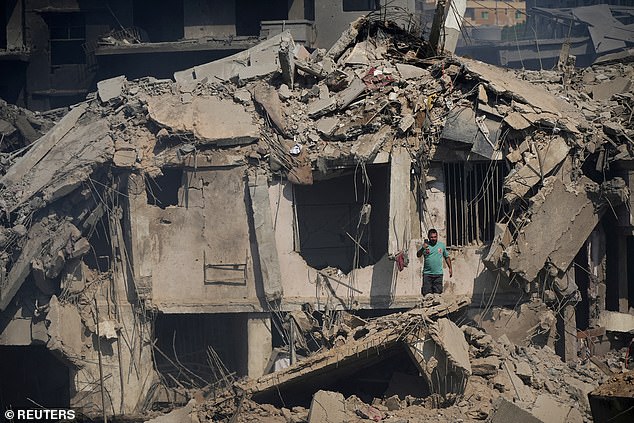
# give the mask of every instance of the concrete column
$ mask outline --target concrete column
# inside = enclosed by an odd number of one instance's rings
[[[246,321],[247,329],[247,373],[249,377],[258,377],[263,375],[266,366],[269,360],[272,350],[272,343],[271,320],[269,313],[248,313]]]
[[[564,307],[563,314],[563,322],[564,332],[563,336],[564,340],[564,360],[567,362],[574,362],[577,358],[577,332],[576,323],[575,306],[570,304]]]
[[[618,237],[615,241],[617,244],[618,257],[617,261],[618,271],[618,282],[619,312],[624,313],[629,313],[629,307],[628,285],[627,264],[627,239],[623,231],[619,231]]]
[[[389,229],[388,252],[391,255],[395,255],[407,247],[406,241],[411,240],[410,213],[410,177],[411,159],[406,149],[399,147],[395,147],[391,153],[390,172],[390,194],[389,217]]]

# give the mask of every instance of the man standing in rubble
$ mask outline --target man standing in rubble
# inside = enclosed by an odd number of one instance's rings
[[[438,241],[438,234],[435,228],[428,231],[428,238],[417,252],[417,257],[424,256],[423,277],[422,290],[421,288],[422,295],[433,293],[441,294],[443,290],[443,266],[442,262],[444,258],[449,271],[449,277],[452,277],[452,264],[447,251],[446,246],[443,242]]]

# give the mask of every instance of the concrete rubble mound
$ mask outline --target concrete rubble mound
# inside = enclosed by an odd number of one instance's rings
[[[577,283],[569,278],[580,252],[603,217],[631,208],[631,177],[621,169],[634,158],[633,66],[619,63],[537,72],[505,70],[470,59],[434,54],[427,41],[384,19],[365,17],[356,20],[332,48],[309,51],[284,32],[238,54],[176,73],[173,80],[148,77],[130,81],[122,76],[99,82],[98,91],[68,111],[39,115],[0,104],[0,148],[0,331],[23,324],[25,336],[9,341],[19,345],[44,345],[72,369],[72,406],[86,415],[146,416],[154,404],[190,404],[155,421],[268,421],[317,423],[335,421],[486,421],[582,422],[592,420],[588,394],[613,372],[604,362],[583,357],[582,362],[566,364],[555,354],[556,321],[579,301],[591,302],[590,322],[599,322],[599,308],[605,309],[605,293],[581,299]],[[364,200],[358,211],[358,240],[344,231],[357,246],[374,214],[385,214],[385,255],[363,265],[355,254],[353,270],[373,266],[386,272],[365,278],[320,264],[310,268],[294,249],[303,239],[295,233],[288,252],[277,249],[281,231],[276,228],[280,205],[271,186],[290,187],[276,195],[285,199],[352,168],[363,182],[357,194],[369,189],[369,166],[388,164],[391,170],[379,181],[389,188],[383,211]],[[205,352],[214,373],[205,379],[184,368],[176,355],[159,351],[155,316],[211,312],[204,304],[173,301],[180,276],[158,275],[160,263],[186,268],[202,278],[201,286],[219,286],[231,298],[202,298],[233,310],[272,315],[290,338],[268,365],[269,374],[238,380],[226,369],[212,348]],[[477,301],[457,290],[421,299],[416,291],[387,316],[363,318],[360,308],[394,309],[398,275],[413,259],[417,240],[410,236],[412,226],[425,238],[415,213],[438,214],[427,195],[438,191],[437,176],[430,172],[431,162],[466,163],[464,172],[445,168],[444,177],[474,194],[469,201],[447,205],[448,219],[456,223],[455,246],[483,245],[480,270],[506,286],[512,312],[484,302],[478,318],[467,312]],[[467,187],[468,174],[480,164],[499,169],[500,189],[489,208],[482,208],[468,224],[466,209],[489,191],[490,180]],[[305,304],[298,290],[283,281],[304,276],[280,263],[292,256],[309,275],[307,286],[327,293],[329,303]],[[578,335],[571,316],[574,342],[606,336],[606,330],[627,334],[629,328],[605,323],[602,331]],[[166,257],[159,238],[169,232],[174,256]],[[157,360],[180,370],[165,375],[153,367]],[[198,257],[187,248],[190,239],[206,245]],[[177,187],[169,200],[161,184],[170,178]],[[211,180],[196,176],[201,169],[220,169]],[[250,229],[235,230],[232,219],[242,218]],[[185,229],[183,223],[199,218],[205,226]],[[625,225],[633,222],[630,212],[614,217]],[[494,216],[486,229],[478,223],[483,215]],[[156,251],[156,262],[144,261],[146,251]],[[221,217],[206,216],[210,202]],[[257,296],[257,305],[246,302],[247,295]],[[316,224],[332,219],[325,211]],[[184,217],[175,204],[191,213]]]

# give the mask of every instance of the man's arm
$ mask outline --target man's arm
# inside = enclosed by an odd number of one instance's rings
[[[452,277],[452,264],[451,260],[449,256],[447,256],[446,258],[445,256],[445,261],[448,267],[449,271],[449,277]]]
[[[417,257],[421,257],[422,256],[425,249],[429,246],[426,239],[423,244],[417,252]]]

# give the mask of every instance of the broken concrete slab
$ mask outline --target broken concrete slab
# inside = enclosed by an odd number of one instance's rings
[[[22,180],[31,169],[46,156],[51,149],[70,131],[74,128],[78,120],[85,112],[88,106],[87,104],[82,104],[72,110],[62,118],[62,120],[56,125],[44,136],[39,139],[34,146],[30,149],[28,154],[26,154],[7,170],[6,174],[0,179],[0,183],[6,187]]]
[[[369,162],[374,159],[381,148],[386,142],[388,140],[393,137],[393,133],[389,127],[383,126],[378,132],[371,134],[364,134],[359,137],[351,149],[351,153],[360,161],[365,162]]]
[[[442,395],[453,393],[459,395],[463,393],[468,379],[472,372],[469,356],[469,348],[462,331],[450,319],[442,318],[430,326],[429,330],[421,331],[412,339],[408,342],[408,350],[419,370],[425,377],[432,392]]]
[[[334,111],[337,109],[337,101],[335,97],[329,97],[331,98],[319,99],[313,102],[309,105],[307,113],[309,117],[314,119]]]
[[[340,122],[338,117],[324,117],[319,120],[315,125],[315,129],[321,134],[327,137],[333,134],[333,133],[338,127]]]
[[[628,91],[628,90],[632,83],[630,79],[625,77],[617,77],[612,80],[596,85],[592,87],[592,93],[593,99],[598,100],[609,100],[613,95],[622,93]]]
[[[287,131],[283,105],[279,97],[276,93],[275,88],[268,85],[261,84],[254,87],[253,94],[254,101],[262,107],[272,122],[281,134],[286,136],[288,131]]]
[[[517,237],[514,244],[508,253],[509,261],[508,268],[528,281],[533,281],[548,260],[562,274],[567,270],[575,256],[596,225],[605,210],[605,205],[597,196],[599,186],[584,176],[575,185],[565,186],[558,178],[540,191],[541,201],[535,203],[531,208],[531,220]]]
[[[530,189],[541,181],[552,172],[554,168],[564,160],[567,156],[570,148],[562,137],[555,136],[548,142],[536,146],[536,155],[527,160],[523,166],[511,173],[506,177],[504,182],[505,200],[511,203],[521,198],[528,193]]]
[[[396,66],[397,69],[402,78],[407,80],[419,78],[424,77],[430,77],[431,73],[425,69],[423,69],[417,66],[401,63],[397,63]]]
[[[511,112],[502,120],[512,128],[519,131],[524,130],[530,127],[531,123],[525,118],[524,118],[522,114],[517,112]]]
[[[121,75],[116,77],[100,81],[97,84],[98,95],[100,100],[105,103],[113,99],[118,98],[123,94],[123,89],[127,80],[125,76]]]
[[[69,222],[64,222],[59,225],[51,224],[46,218],[33,224],[29,231],[27,238],[19,257],[13,265],[7,276],[5,285],[0,292],[0,310],[4,311],[7,307],[31,271],[31,263],[35,260],[42,257],[46,251],[56,255],[66,244],[71,236],[71,234],[78,230]]]
[[[366,89],[366,85],[362,80],[358,78],[354,78],[348,87],[337,94],[336,99],[337,107],[340,111],[346,108],[364,93]]]
[[[196,415],[194,408],[197,403],[195,399],[191,399],[184,407],[177,408],[166,414],[146,421],[145,423],[198,423],[199,421]]]
[[[528,82],[517,79],[514,73],[476,60],[465,58],[460,58],[460,64],[464,66],[466,70],[476,76],[483,81],[487,82],[487,88],[497,95],[505,95],[522,102],[554,114],[566,114],[574,120],[582,120],[581,113],[575,107],[552,95],[544,89]]]
[[[494,402],[493,406],[494,410],[487,421],[489,423],[506,423],[510,422],[525,423],[545,423],[524,409],[513,403],[501,397]]]
[[[379,329],[370,331],[356,339],[352,338],[342,345],[331,349],[324,349],[291,366],[274,373],[263,376],[259,378],[236,383],[241,390],[257,399],[278,398],[280,392],[288,392],[319,380],[325,376],[332,375],[341,370],[345,370],[347,365],[360,365],[371,362],[376,363],[377,358],[384,353],[394,351],[401,348],[400,343],[410,339],[392,325]],[[435,305],[428,305],[424,308],[416,309],[403,313],[398,321],[406,328],[412,329],[424,326],[414,324],[422,319],[438,319],[466,307],[469,302],[466,297],[439,298]]]
[[[46,346],[49,350],[59,352],[64,358],[74,362],[80,360],[83,341],[82,342],[83,326],[80,315],[76,307],[71,304],[61,304],[54,294],[49,301],[49,310],[46,316],[48,322],[48,329],[49,339]]]
[[[308,423],[319,423],[342,422],[347,420],[345,405],[345,399],[342,393],[319,390],[313,396],[308,417]]]
[[[567,422],[571,407],[558,400],[551,395],[547,394],[540,394],[535,401],[531,410],[531,414],[545,423],[554,423]]]
[[[176,101],[170,96],[164,97],[163,96],[148,98],[148,110],[150,119],[162,126],[168,128],[175,133],[193,133],[197,144],[212,144],[220,146],[231,146],[251,143],[259,139],[259,129],[253,122],[252,115],[245,111],[244,107],[231,101],[213,97],[195,97],[191,103],[184,105]]]
[[[253,57],[254,62],[267,63],[277,63],[279,50],[282,41],[291,37],[290,31],[285,31],[249,49],[225,58],[178,72],[174,74],[175,81],[180,84],[186,84],[192,81],[201,81],[205,79],[214,80],[227,81],[238,78],[240,71],[248,67]],[[246,77],[255,71],[251,70],[242,75]]]
[[[602,310],[599,316],[599,320],[598,324],[603,327],[604,327],[606,331],[626,333],[631,333],[634,329],[634,316],[630,314],[606,310]]]

